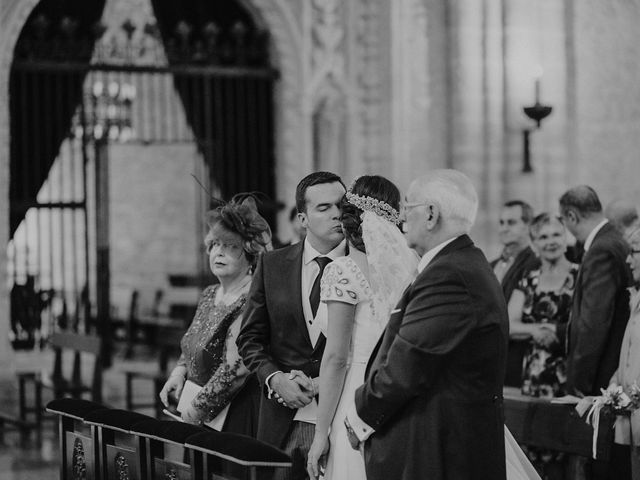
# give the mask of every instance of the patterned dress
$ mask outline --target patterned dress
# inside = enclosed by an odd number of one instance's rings
[[[328,323],[332,320],[327,317],[326,302],[336,301],[355,305],[355,316],[346,375],[340,399],[337,406],[329,437],[330,445],[324,480],[366,480],[365,466],[362,456],[349,445],[344,420],[349,408],[353,403],[355,390],[362,385],[367,362],[385,326],[387,318],[378,318],[374,307],[373,294],[368,281],[356,263],[349,257],[339,257],[326,267],[322,278],[321,289],[321,298],[323,303],[316,318],[322,331],[326,334]]]
[[[522,323],[537,324],[551,324],[560,325],[568,322],[578,269],[578,265],[571,264],[569,272],[561,288],[556,291],[539,291],[538,286],[541,269],[532,270],[521,280],[516,288],[524,293],[525,297],[522,319]],[[566,358],[564,352],[564,346],[555,342],[547,348],[532,341],[530,351],[525,357],[523,363],[522,394],[538,397],[549,398],[565,395],[564,386],[566,382]]]
[[[255,434],[255,421],[257,409],[257,383],[245,367],[235,345],[235,339],[239,331],[241,320],[241,313],[246,302],[246,295],[242,295],[230,305],[214,305],[218,285],[208,287],[204,290],[191,325],[181,340],[181,355],[177,363],[186,367],[188,379],[203,387],[193,401],[194,407],[207,412],[205,421],[209,421],[216,417],[228,404],[232,402],[222,430],[251,435]]]

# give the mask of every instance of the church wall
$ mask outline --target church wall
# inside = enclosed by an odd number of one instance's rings
[[[577,149],[568,180],[571,184],[585,183],[594,186],[604,205],[616,198],[629,198],[640,206],[640,185],[638,181],[640,141],[640,66],[638,59],[638,46],[640,38],[637,26],[640,22],[640,1],[600,2],[596,0],[575,1],[575,25],[576,99]]]

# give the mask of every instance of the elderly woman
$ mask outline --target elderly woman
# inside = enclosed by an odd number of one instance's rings
[[[179,402],[181,417],[185,422],[197,424],[206,423],[218,429],[253,435],[258,391],[257,382],[249,374],[238,353],[235,342],[241,323],[241,317],[251,282],[253,269],[260,254],[268,248],[271,236],[268,224],[258,213],[252,197],[237,195],[232,201],[210,212],[208,222],[209,230],[205,238],[206,249],[212,273],[218,278],[220,284],[207,287],[202,294],[194,319],[181,341],[182,354],[160,393],[161,401],[168,406],[170,394],[178,401],[181,395],[190,395],[187,402],[183,399]]]
[[[635,384],[640,385],[640,236],[640,228],[636,228],[628,234],[627,238],[630,244],[631,248],[627,261],[631,268],[634,282],[634,286],[630,288],[630,316],[622,342],[618,368],[612,377],[610,383],[623,387],[626,393]],[[626,461],[626,465],[630,465],[631,470],[621,470],[618,478],[640,478],[640,410],[636,410],[629,416],[616,416],[614,443],[614,452],[621,460],[631,454],[631,463]]]
[[[568,261],[565,256],[567,244],[565,228],[560,219],[547,213],[542,213],[534,218],[530,226],[530,235],[534,247],[541,261],[541,267],[525,274],[514,291],[508,306],[510,322],[510,331],[512,335],[529,335],[531,339],[531,347],[523,362],[522,385],[522,393],[526,395],[549,398],[563,395],[566,376],[564,348],[558,341],[556,334],[557,326],[568,322],[578,266]]]

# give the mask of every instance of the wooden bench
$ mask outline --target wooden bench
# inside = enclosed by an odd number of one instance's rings
[[[556,404],[548,400],[521,395],[517,389],[506,387],[504,391],[504,403],[505,423],[518,443],[524,445],[545,448],[556,451],[591,457],[593,445],[593,427],[585,422],[575,410],[574,405]],[[612,442],[614,415],[601,414],[597,442],[597,458],[601,460],[608,460]]]
[[[102,341],[98,336],[66,332],[56,332],[50,338],[48,343],[54,351],[54,364],[52,373],[37,371],[21,372],[17,374],[19,385],[19,410],[20,420],[26,422],[29,413],[35,413],[35,422],[39,429],[41,424],[43,410],[42,389],[51,390],[54,398],[68,396],[79,398],[85,394],[89,394],[93,402],[102,402],[102,371],[103,367],[101,359],[102,347]],[[88,382],[84,382],[82,376],[82,354],[88,355],[93,358],[93,366],[91,376]],[[33,385],[34,395],[33,405],[28,405],[27,398],[27,388],[29,384]],[[69,369],[71,363],[70,373],[66,374]]]

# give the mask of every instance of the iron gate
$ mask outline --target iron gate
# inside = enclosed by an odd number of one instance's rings
[[[109,158],[113,142],[135,143],[139,145],[185,143],[195,144],[203,161],[199,175],[206,188],[226,199],[238,191],[261,191],[273,199],[273,113],[272,96],[275,73],[267,64],[265,33],[245,21],[228,22],[224,29],[212,21],[203,21],[198,29],[184,21],[149,23],[137,27],[130,21],[123,23],[116,33],[107,39],[108,28],[93,18],[73,18],[51,9],[54,2],[43,2],[37,7],[26,24],[17,45],[10,80],[11,158],[10,205],[11,238],[8,246],[11,299],[11,322],[14,348],[31,348],[56,329],[99,330],[109,337]]]

